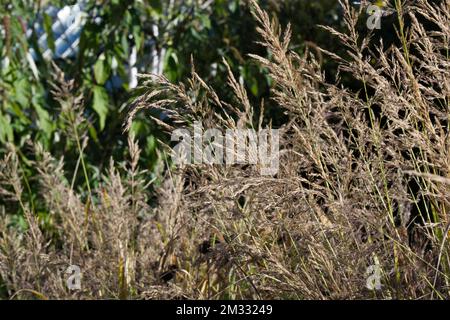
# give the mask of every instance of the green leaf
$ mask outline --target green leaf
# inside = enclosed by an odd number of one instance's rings
[[[34,105],[38,118],[37,125],[42,129],[48,138],[50,137],[53,131],[53,123],[50,117],[48,112],[38,104]]]
[[[43,21],[44,19],[44,28],[47,38],[47,43],[48,47],[53,51],[51,52],[55,52],[55,42],[53,34],[52,27],[53,22],[51,17],[48,14],[44,12]]]
[[[199,16],[199,17],[204,28],[209,29],[211,29],[211,21],[209,17],[210,16],[208,16],[204,14],[200,15]]]
[[[177,80],[179,68],[178,67],[179,62],[178,57],[175,51],[169,49],[165,57],[164,66],[164,72],[168,78],[171,82],[175,82]]]
[[[231,1],[228,6],[229,10],[233,13],[237,10],[238,6],[239,6],[238,1]]]
[[[102,85],[108,80],[110,73],[110,69],[108,64],[104,56],[105,55],[101,55],[99,59],[97,61],[94,66],[94,76],[97,83],[97,84]]]
[[[13,134],[13,130],[10,124],[10,123],[9,119],[0,112],[0,141],[4,143],[8,141],[11,142],[12,142],[14,137]]]
[[[108,113],[108,99],[109,101],[108,95],[106,91],[103,87],[99,86],[94,86],[93,91],[93,108],[98,115],[100,119],[100,128],[101,132],[104,129],[107,115]]]
[[[141,29],[139,25],[134,25],[133,28],[133,35],[135,42],[137,50],[138,51],[141,49],[143,37],[141,31]]]
[[[98,144],[99,142],[99,140],[97,132],[94,126],[90,124],[88,128],[89,132],[89,133],[91,137],[95,142],[96,143]]]
[[[147,144],[147,148],[146,151],[150,153],[154,152],[156,148],[156,140],[154,136],[153,135],[149,135],[146,140]]]
[[[161,0],[148,0],[149,3],[154,12],[158,14],[162,14],[162,4]]]
[[[20,104],[21,106],[25,108],[29,106],[30,94],[30,83],[25,79],[27,78],[22,78],[19,80],[15,81],[13,85],[14,87],[14,94],[13,96],[16,102]]]

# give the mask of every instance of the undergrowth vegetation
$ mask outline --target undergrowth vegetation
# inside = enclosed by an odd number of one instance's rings
[[[39,199],[23,200],[30,183],[23,174],[20,154],[11,144],[9,153],[0,163],[0,195],[22,210],[26,223],[22,229],[13,224],[3,205],[0,210],[0,292],[10,298],[220,299],[450,299],[450,249],[448,242],[450,223],[450,147],[449,126],[450,104],[450,2],[445,0],[438,5],[422,0],[409,4],[396,0],[393,5],[398,14],[397,36],[401,46],[384,47],[382,42],[372,42],[370,37],[361,37],[357,29],[364,15],[342,0],[346,29],[345,33],[324,26],[346,50],[345,57],[321,48],[321,54],[331,57],[338,65],[340,74],[360,84],[363,90],[351,90],[338,77],[334,83],[326,79],[316,51],[301,56],[289,49],[291,34],[289,25],[283,28],[253,1],[253,11],[261,43],[270,53],[270,58],[254,55],[253,59],[268,72],[272,80],[271,101],[286,115],[287,121],[280,127],[280,168],[275,176],[261,176],[258,166],[240,165],[188,165],[177,167],[170,162],[170,145],[158,152],[158,167],[152,175],[139,168],[140,147],[129,134],[129,161],[122,163],[111,162],[98,185],[90,186],[82,154],[89,143],[83,109],[83,98],[57,69],[54,93],[67,125],[67,136],[77,147],[79,157],[73,177],[65,174],[63,157],[56,159],[37,143],[28,143],[34,155],[33,164],[40,174],[32,179],[39,184]],[[131,104],[125,130],[129,129],[136,114],[152,108],[163,111],[167,119],[152,119],[166,132],[201,121],[205,128],[238,129],[272,127],[271,119],[264,117],[264,104],[253,106],[244,87],[228,67],[228,85],[235,99],[225,102],[192,68],[192,77],[186,85],[173,83],[160,75],[142,75],[139,97]],[[69,290],[66,285],[68,265],[79,265],[82,273],[81,290]],[[381,289],[367,289],[368,267],[376,265],[381,273]],[[87,189],[80,193],[74,186],[74,178],[79,172],[85,176]],[[41,201],[50,213],[44,220],[35,210],[34,201]],[[424,28],[424,22],[433,25],[432,30]],[[411,25],[405,28],[405,18]]]

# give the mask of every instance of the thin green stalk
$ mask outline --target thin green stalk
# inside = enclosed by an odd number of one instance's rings
[[[75,139],[77,146],[77,151],[78,149],[80,159],[86,184],[88,189],[89,196],[91,199],[92,195],[92,194],[86,165],[85,163],[83,149],[80,142],[80,139],[78,131],[78,127],[77,127],[72,113],[70,113],[70,120],[75,135]]]
[[[403,7],[402,0],[395,0],[395,6],[397,13],[398,20],[399,26],[399,30],[405,57],[407,63],[411,68],[411,65],[408,46],[407,44],[407,40],[405,34],[405,28],[403,16]]]

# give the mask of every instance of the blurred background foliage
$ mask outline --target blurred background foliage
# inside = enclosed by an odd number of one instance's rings
[[[1,60],[0,93],[0,156],[5,155],[8,142],[17,149],[22,159],[24,176],[29,179],[29,201],[33,204],[34,191],[32,156],[28,141],[39,142],[56,157],[64,156],[68,178],[74,172],[80,157],[75,141],[68,135],[70,122],[52,92],[57,70],[64,73],[66,81],[73,80],[73,95],[83,97],[84,117],[89,120],[79,124],[80,135],[90,139],[83,151],[90,184],[96,185],[105,166],[111,157],[120,162],[127,154],[127,138],[122,129],[129,102],[140,93],[133,83],[133,67],[138,73],[161,72],[173,82],[185,81],[191,71],[191,59],[193,59],[197,73],[226,99],[232,99],[226,84],[226,70],[221,59],[226,59],[233,71],[246,86],[256,106],[267,97],[271,82],[265,71],[251,60],[246,54],[271,55],[257,44],[256,26],[247,1],[231,0],[102,0],[69,1],[43,0],[3,0],[0,9],[0,50]],[[322,23],[340,29],[342,22],[338,0],[285,0],[260,0],[259,4],[284,26],[290,21],[293,29],[292,50],[302,54],[307,50],[317,55],[324,66],[327,77],[335,74],[333,64],[319,54],[317,46],[333,52],[340,52],[332,36],[317,26]],[[56,21],[48,12],[49,7],[60,8],[81,3],[85,12],[73,56],[63,57],[58,54],[57,41],[52,25]],[[146,115],[142,113],[135,122],[132,129],[143,149],[141,164],[152,173],[156,166],[158,142],[163,135]],[[78,172],[75,183],[80,190],[85,190],[87,180]],[[283,115],[270,108],[266,110],[274,121],[283,121]]]

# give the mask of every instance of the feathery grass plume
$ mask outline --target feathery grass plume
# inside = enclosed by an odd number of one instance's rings
[[[383,43],[376,44],[373,51],[370,37],[362,38],[356,29],[362,11],[357,11],[346,1],[341,1],[345,14],[346,34],[326,27],[347,49],[348,58],[322,50],[338,62],[340,72],[352,75],[365,89],[360,92],[353,92],[338,83],[327,83],[318,62],[312,54],[302,57],[289,50],[290,28],[285,31],[253,2],[255,18],[258,22],[262,43],[271,53],[271,60],[258,56],[251,56],[267,69],[275,84],[272,90],[272,97],[291,119],[283,126],[281,168],[276,178],[261,177],[251,168],[233,167],[229,168],[189,166],[173,172],[170,179],[186,179],[181,197],[191,214],[186,218],[195,220],[195,227],[185,224],[189,234],[206,239],[221,238],[220,254],[201,259],[208,276],[201,284],[201,297],[219,296],[225,292],[235,297],[356,298],[360,297],[399,298],[448,297],[448,251],[445,245],[447,234],[448,208],[447,186],[437,184],[438,179],[424,179],[422,174],[448,175],[448,129],[445,124],[448,111],[448,58],[444,55],[448,30],[448,7],[434,7],[422,1],[414,5],[402,3],[403,12],[411,16],[412,24],[405,47],[384,49]],[[211,112],[217,112],[213,106],[225,105],[193,72],[197,85],[188,89],[161,81],[155,82],[174,93],[172,101],[160,99],[151,91],[146,95],[155,100],[139,104],[143,108],[165,105],[176,110],[168,113],[173,125],[204,119],[204,106],[209,102]],[[249,104],[245,94],[230,73],[229,83],[243,109],[226,106],[237,111],[228,116],[243,119],[246,126],[251,126],[253,107]],[[382,272],[382,291],[366,290],[366,269],[378,263]],[[433,15],[440,30],[426,31],[418,20],[417,16]],[[219,246],[214,242],[207,246],[213,251]],[[229,129],[233,121],[220,122]],[[208,93],[200,95],[199,86]],[[405,173],[411,171],[419,172],[413,175]]]
[[[41,189],[39,200],[50,218],[53,234],[46,232],[33,211],[22,201],[23,175],[14,148],[0,163],[0,193],[3,199],[20,207],[27,222],[25,230],[14,227],[8,213],[0,218],[0,276],[9,297],[17,298],[220,299],[393,299],[448,299],[450,295],[449,209],[450,149],[448,116],[450,95],[449,30],[450,8],[448,0],[435,4],[422,0],[414,2],[395,1],[399,22],[399,46],[385,47],[383,42],[374,43],[370,34],[365,38],[356,30],[364,11],[355,9],[346,0],[341,2],[344,13],[345,33],[326,27],[348,51],[342,57],[325,49],[320,51],[337,62],[340,74],[334,82],[327,80],[315,53],[300,55],[290,50],[290,27],[284,29],[252,0],[252,7],[262,44],[270,53],[270,58],[252,55],[255,62],[265,67],[273,81],[270,97],[289,119],[280,128],[280,165],[277,175],[263,177],[256,166],[189,164],[177,167],[167,159],[171,146],[160,152],[161,169],[157,173],[158,184],[148,188],[155,178],[139,168],[139,146],[131,135],[129,140],[130,160],[126,163],[111,161],[99,184],[86,192],[76,189],[65,171],[64,159],[56,159],[37,144],[35,164]],[[193,70],[186,84],[172,84],[164,76],[142,75],[142,94],[131,105],[125,129],[129,130],[138,111],[156,109],[165,113],[167,119],[151,118],[167,132],[202,121],[205,128],[237,129],[258,128],[272,120],[258,117],[245,89],[224,60],[228,73],[228,85],[234,94],[233,102],[226,102]],[[81,162],[83,158],[83,113],[77,111],[71,122]],[[82,272],[81,290],[68,290],[65,271],[69,265],[78,265]],[[82,109],[82,101],[69,85],[57,96],[61,102]],[[368,284],[376,267],[380,276],[380,288],[371,288]],[[346,86],[340,75],[354,80],[361,89],[357,91]],[[432,22],[433,31],[424,28],[424,21]],[[407,14],[411,25],[407,28],[404,23]]]

